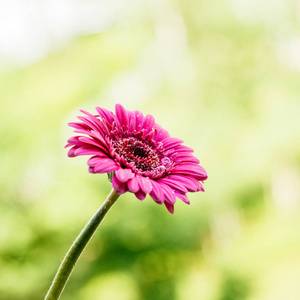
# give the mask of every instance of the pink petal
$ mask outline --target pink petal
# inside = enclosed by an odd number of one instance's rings
[[[162,178],[158,180],[159,183],[163,183],[170,187],[171,188],[175,190],[177,190],[184,193],[188,192],[187,188],[184,185],[180,184],[180,182],[167,178]]]
[[[152,185],[152,189],[150,193],[149,193],[153,200],[158,203],[161,204],[164,202],[164,195],[161,189],[159,184],[155,181],[153,180],[151,181]]]
[[[194,190],[189,189],[189,191],[196,192],[200,191],[204,192],[204,187],[198,180],[194,178],[189,176],[185,176],[185,179],[190,181],[191,185],[192,183],[196,189]]]
[[[69,149],[68,153],[68,157],[75,157],[76,155],[75,154],[75,150],[78,148],[75,147],[71,147],[73,148]]]
[[[69,145],[79,145],[83,144],[79,141],[79,137],[81,136],[75,136],[70,138],[67,140],[67,141]]]
[[[198,164],[201,162],[196,158],[196,157],[191,154],[187,153],[183,153],[179,152],[178,154],[177,152],[176,161],[185,162],[193,163]]]
[[[140,176],[136,176],[137,179],[140,187],[143,192],[147,194],[152,190],[152,186],[150,181],[149,178]]]
[[[207,179],[207,173],[205,169],[199,165],[191,164],[184,164],[174,167],[171,171],[171,173],[175,174],[192,175],[190,176],[197,178],[195,179],[203,180]]]
[[[94,168],[93,167],[89,167],[89,171],[88,169],[89,173],[95,173],[94,170]]]
[[[82,136],[78,138],[80,142],[98,147],[104,150],[105,151],[107,151],[107,145],[101,141],[101,143],[98,139],[97,141],[93,139],[83,136]]]
[[[204,192],[205,192],[205,189],[202,183],[200,181],[199,183],[200,187],[199,191]]]
[[[158,141],[158,142],[169,137],[170,136],[167,130],[163,129],[160,125],[156,123],[153,127],[155,129],[154,140]]]
[[[200,183],[195,179],[191,177],[184,175],[177,175],[173,174],[175,175],[170,175],[165,178],[181,183],[181,185],[185,186],[188,191],[191,192],[196,192],[200,190],[201,188]]]
[[[74,154],[75,156],[84,155],[97,155],[103,153],[101,150],[101,149],[91,146],[84,146],[80,147],[76,147],[75,152],[74,150]]]
[[[86,121],[83,120],[87,120],[88,120],[88,123],[88,124],[92,123],[91,124],[96,127],[95,130],[101,132],[103,132],[103,124],[102,120],[98,119],[97,117],[86,111],[82,110],[80,110],[80,111],[88,116],[88,118],[84,118],[84,119],[77,117],[85,122],[83,123],[87,123]]]
[[[73,144],[68,143],[63,147],[66,148],[73,146]]]
[[[72,144],[76,146],[77,149],[81,148],[85,150],[91,149],[89,150],[103,152],[107,154],[108,154],[107,145],[101,141],[92,139],[88,137],[82,136],[76,136],[69,139],[68,140],[68,144],[65,146],[71,146]],[[78,155],[89,155],[89,153],[83,154],[79,154],[80,151],[77,151],[77,152],[73,154]]]
[[[136,176],[134,177],[128,181],[127,180],[127,185],[130,192],[135,193],[138,191],[139,191],[140,187],[137,179]]]
[[[72,127],[76,129],[87,130],[89,128],[85,123],[75,122],[70,122],[69,121],[68,126]]]
[[[193,149],[184,145],[180,145],[175,148],[176,152],[189,153],[193,153],[194,151]]]
[[[145,194],[144,192],[140,190],[136,192],[135,195],[139,200],[144,200],[146,196],[146,192]]]
[[[89,132],[81,130],[75,130],[74,132],[88,135],[88,137],[92,138],[97,141],[99,141],[102,145],[103,143],[103,146],[107,147],[108,143],[106,139],[103,135],[103,134],[97,131],[93,130],[89,131]]]
[[[112,185],[113,187],[119,195],[123,194],[128,191],[126,183],[125,183],[118,181],[117,177],[115,176],[113,176],[112,181]]]
[[[98,119],[96,118],[94,118],[94,120],[89,119],[91,118],[80,116],[77,117],[77,118],[82,121],[86,124],[92,129],[98,131],[102,131],[101,125]]]
[[[149,114],[147,115],[146,115],[143,121],[142,128],[146,129],[146,134],[151,131],[155,123],[155,120],[153,116]]]
[[[169,137],[170,138],[167,138],[161,141],[163,144],[165,150],[167,150],[171,148],[173,148],[177,146],[178,146],[184,142],[181,139]]]
[[[164,202],[164,204],[170,213],[173,214],[174,212],[174,205],[167,202]]]
[[[108,157],[104,155],[106,154],[101,154],[99,155],[93,156],[90,158],[89,159],[87,163],[90,166],[92,166],[101,162],[99,161],[104,158],[108,158]]]
[[[139,111],[134,111],[136,120],[136,130],[139,131],[141,130],[142,125],[144,118],[143,114]]]
[[[112,159],[106,158],[101,158],[103,159],[99,159],[99,160],[96,164],[92,165],[91,165],[96,173],[106,173],[114,171],[118,169],[119,168]]]
[[[175,191],[175,196],[177,197],[187,204],[190,204],[190,202],[188,198],[185,194],[179,193]]]
[[[118,104],[117,103],[115,107],[116,115],[119,121],[121,126],[123,125],[126,128],[128,124],[128,116],[126,111],[122,105]]]
[[[136,128],[136,117],[134,113],[130,118],[129,121],[129,132],[133,132]]]
[[[123,169],[122,168],[118,169],[115,173],[115,176],[117,176],[117,179],[121,182],[126,182],[130,179],[134,177],[134,173],[132,173],[131,169]]]
[[[103,108],[97,107],[96,106],[96,110],[102,119],[106,120],[109,123],[107,124],[112,124],[112,123],[114,120],[114,114],[110,111]]]
[[[150,132],[145,135],[144,136],[143,138],[148,141],[153,140],[153,137],[155,133],[155,131],[153,128]]]
[[[170,203],[171,204],[175,204],[176,200],[175,194],[173,190],[169,187],[167,185],[161,184],[160,184],[162,191],[164,195],[164,200]]]

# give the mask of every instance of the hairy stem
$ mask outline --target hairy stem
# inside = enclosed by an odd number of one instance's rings
[[[44,300],[55,300],[59,299],[62,292],[74,268],[77,261],[91,238],[109,210],[116,201],[120,195],[113,189],[110,193],[107,198],[86,225],[73,243],[63,260],[58,270],[50,288]]]

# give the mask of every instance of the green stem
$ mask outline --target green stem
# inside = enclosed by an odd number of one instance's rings
[[[67,253],[60,266],[49,290],[44,300],[55,300],[59,299],[62,292],[69,278],[76,263],[84,249],[98,227],[108,211],[116,201],[120,195],[113,189],[108,196],[101,206],[82,230],[79,235],[73,243],[71,247]]]

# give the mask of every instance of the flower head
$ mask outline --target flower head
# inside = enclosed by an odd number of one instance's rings
[[[114,113],[103,108],[96,107],[97,115],[81,110],[85,115],[77,118],[82,122],[74,122],[67,124],[75,129],[74,132],[80,134],[69,139],[66,147],[71,147],[68,153],[69,158],[81,155],[91,155],[88,161],[89,173],[109,173],[112,177],[112,185],[119,195],[128,191],[134,193],[139,200],[143,200],[148,193],[158,204],[164,204],[169,211],[173,214],[176,197],[189,204],[186,192],[205,191],[201,182],[207,179],[207,173],[204,168],[199,165],[199,161],[193,154],[193,150],[186,146],[182,145],[183,141],[177,138],[170,137],[169,133],[156,123],[152,115],[144,115],[139,111],[127,111],[121,105],[117,104]]]

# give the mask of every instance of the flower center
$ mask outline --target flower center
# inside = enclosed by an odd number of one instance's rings
[[[153,178],[160,177],[166,170],[166,168],[170,161],[164,154],[164,150],[162,146],[158,145],[154,142],[139,140],[134,137],[125,137],[111,141],[117,157],[119,156],[118,160],[120,164],[124,167],[129,167],[136,173]]]
[[[147,151],[145,151],[145,149],[141,146],[136,146],[134,149],[134,156],[141,158],[143,158],[147,157]]]

